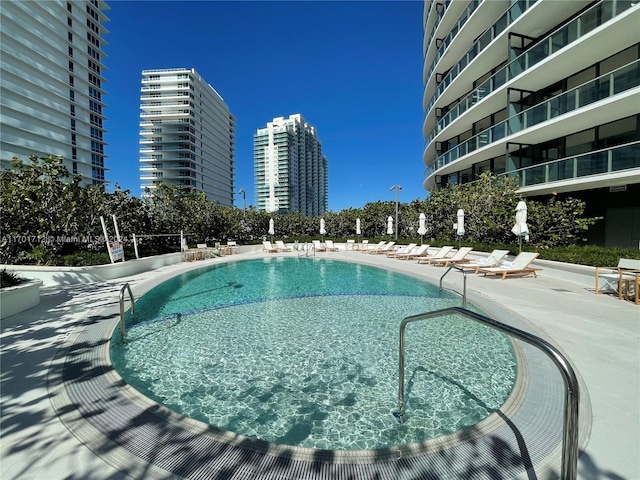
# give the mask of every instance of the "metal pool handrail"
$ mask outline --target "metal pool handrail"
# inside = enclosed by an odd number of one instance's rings
[[[298,245],[297,256],[299,257],[303,254],[300,252],[304,252],[303,256],[308,257],[309,257],[309,251],[313,249],[313,255],[315,258],[315,249],[312,248],[311,244],[306,243],[305,241],[302,247],[299,246],[302,244],[298,244],[298,242],[295,243]]]
[[[541,350],[550,357],[561,372],[565,385],[564,415],[562,445],[561,480],[575,480],[577,476],[578,444],[579,387],[576,375],[567,358],[555,347],[542,338],[524,331],[463,308],[457,307],[447,308],[406,317],[402,321],[400,325],[399,358],[399,372],[398,415],[401,419],[405,415],[404,392],[405,349],[405,332],[407,324],[415,321],[424,320],[449,314],[459,314],[513,336]]]
[[[463,269],[457,266],[452,264],[445,272],[440,279],[439,285],[440,293],[442,293],[443,287],[443,280],[446,275],[453,269],[460,270],[463,274],[463,286],[462,303],[462,307],[466,307],[467,300],[466,297],[466,292],[467,278],[466,274],[467,272]]]
[[[135,302],[133,294],[129,284],[127,282],[121,289],[119,294],[120,314],[120,325],[121,337],[122,343],[125,343],[125,335],[124,296],[125,289],[128,290],[130,300],[131,304],[131,315],[133,319],[135,312]]]

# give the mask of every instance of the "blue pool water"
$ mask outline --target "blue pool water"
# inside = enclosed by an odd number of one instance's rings
[[[421,441],[472,426],[499,408],[510,394],[516,378],[516,363],[511,344],[504,334],[457,316],[408,324],[406,336],[406,422],[400,424],[392,414],[397,408],[398,374],[398,337],[400,320],[409,315],[460,304],[460,298],[411,277],[363,265],[321,259],[269,258],[223,264],[182,274],[149,291],[136,302],[136,322],[127,329],[127,343],[122,345],[117,331],[111,346],[112,362],[122,377],[143,394],[182,414],[231,431],[277,443],[315,448],[352,450],[378,448]]]

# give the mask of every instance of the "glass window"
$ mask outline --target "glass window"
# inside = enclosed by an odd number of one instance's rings
[[[600,64],[600,74],[602,75],[612,71],[622,66],[632,62],[638,59],[638,47],[639,46],[635,45],[622,51],[607,59],[603,60]]]
[[[477,178],[483,173],[490,170],[490,166],[491,162],[490,160],[486,160],[486,161],[475,164],[474,167],[475,177]]]
[[[595,66],[584,70],[572,76],[567,79],[567,90],[574,88],[593,79],[597,77],[597,71]]]
[[[570,156],[577,155],[588,152],[594,149],[595,143],[595,129],[591,129],[589,130],[583,131],[566,137],[566,147],[565,156]]]
[[[483,131],[490,127],[492,123],[491,122],[491,116],[489,116],[477,122],[473,125],[473,129],[475,133],[478,133]]]
[[[600,126],[598,130],[598,148],[604,148],[631,142],[636,141],[640,139],[640,133],[638,127],[638,116],[632,116]]]

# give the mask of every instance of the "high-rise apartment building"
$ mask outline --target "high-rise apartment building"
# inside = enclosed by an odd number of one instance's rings
[[[258,129],[254,137],[254,167],[255,197],[258,210],[270,212],[300,212],[307,216],[318,216],[327,212],[328,198],[328,172],[327,161],[322,152],[322,148],[315,128],[307,123],[300,114],[294,114],[287,118],[279,117],[268,123],[266,128]]]
[[[209,200],[225,205],[234,205],[234,191],[235,119],[221,96],[194,69],[176,68],[172,69],[144,70],[142,74],[140,126],[140,177],[142,189],[154,189],[161,182],[166,184],[187,187],[204,192]]]
[[[426,141],[423,160],[427,168],[423,186],[430,190],[453,184],[471,182],[486,170],[518,179],[521,195],[544,201],[552,196],[581,198],[587,202],[587,214],[605,217],[590,233],[590,242],[612,246],[639,247],[640,237],[640,3],[626,0],[576,1],[539,0],[445,1],[426,0],[424,6],[424,118],[423,131]]]
[[[25,1],[3,0],[0,5],[0,159],[3,167],[8,167],[13,156],[25,161],[32,155],[40,157],[51,155],[63,157],[65,165],[70,172],[84,175],[84,184],[101,184],[105,182],[104,101],[104,35],[108,32],[102,25],[109,20],[103,13],[109,9],[104,0],[69,1],[61,0],[39,1]]]

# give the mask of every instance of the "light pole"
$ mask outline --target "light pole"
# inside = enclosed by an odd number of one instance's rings
[[[399,192],[402,188],[403,187],[399,185],[395,185],[391,187],[390,186],[390,191],[395,189],[396,193],[396,198],[395,203],[396,201],[395,222],[395,237],[396,243],[398,240],[398,198]]]
[[[238,192],[238,194],[242,194],[243,198],[243,216],[246,216],[246,193],[244,189],[242,187]]]

